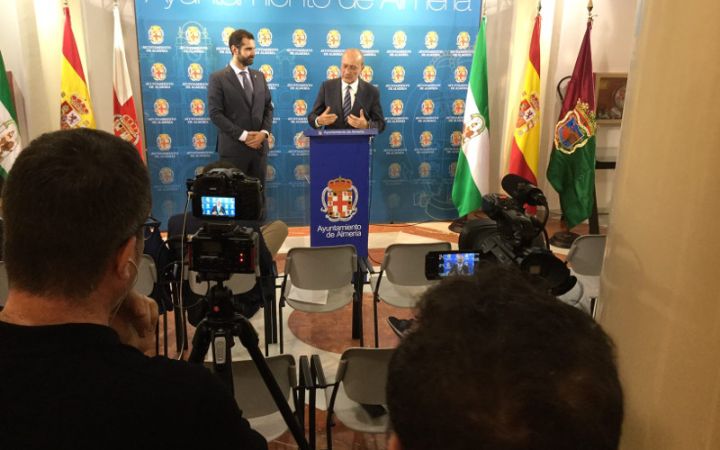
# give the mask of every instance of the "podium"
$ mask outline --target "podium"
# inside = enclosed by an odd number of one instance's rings
[[[310,129],[303,133],[310,138],[310,231],[311,247],[350,244],[355,245],[358,256],[363,259],[368,256],[369,214],[370,192],[370,160],[371,156],[370,139],[377,134],[377,129],[350,129],[332,130]]]
[[[349,129],[333,130],[309,129],[303,133],[310,138],[310,238],[312,247],[352,244],[356,249],[359,264],[354,280],[357,301],[353,302],[352,317],[352,339],[359,339],[362,335],[362,292],[364,280],[364,271],[361,267],[367,264],[369,226],[371,138],[377,134],[377,129]]]

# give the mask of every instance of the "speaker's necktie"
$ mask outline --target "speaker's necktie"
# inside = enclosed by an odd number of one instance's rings
[[[247,71],[241,71],[240,74],[242,78],[243,82],[243,89],[245,93],[245,95],[248,101],[248,103],[252,104],[252,97],[253,91],[252,82],[251,82]]]
[[[351,111],[351,87],[349,84],[346,88],[346,91],[344,96],[343,105],[342,105],[345,122],[347,122],[349,116]]]

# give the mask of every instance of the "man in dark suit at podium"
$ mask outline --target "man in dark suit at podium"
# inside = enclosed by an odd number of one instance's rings
[[[222,159],[230,161],[247,175],[258,178],[264,186],[267,164],[268,138],[271,131],[273,115],[273,107],[269,90],[263,74],[248,67],[254,62],[255,46],[254,36],[248,31],[239,29],[234,31],[229,38],[228,43],[233,56],[228,66],[210,75],[208,87],[209,116],[218,129],[217,151]]]
[[[385,129],[385,121],[380,102],[379,89],[359,78],[361,72],[364,66],[363,56],[359,49],[350,48],[344,52],[341,62],[341,78],[323,82],[311,112],[308,116],[308,123],[314,128],[324,127],[334,129],[344,129],[355,128],[360,129],[377,128],[379,134]]]

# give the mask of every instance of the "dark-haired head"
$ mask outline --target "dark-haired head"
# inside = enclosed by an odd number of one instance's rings
[[[618,377],[612,341],[587,314],[557,300],[514,267],[483,263],[476,277],[450,277],[427,291],[419,303],[417,326],[401,342],[390,364],[387,393],[391,421],[396,434],[391,441],[398,442],[404,450],[450,449],[505,450],[616,450],[618,444],[623,416],[622,392]]]
[[[115,253],[130,238],[139,234],[150,210],[151,199],[148,173],[136,149],[128,143],[106,132],[86,129],[78,129],[47,133],[32,141],[17,158],[7,180],[3,194],[5,229],[4,255],[11,288],[23,290],[33,294],[72,297],[85,297],[95,288]]]

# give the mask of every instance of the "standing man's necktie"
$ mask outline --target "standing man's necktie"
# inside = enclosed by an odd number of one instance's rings
[[[250,79],[247,71],[241,71],[240,74],[242,78],[243,84],[243,89],[246,97],[248,101],[248,103],[252,104],[252,96],[253,90],[252,83]]]
[[[351,111],[351,87],[349,84],[346,88],[346,91],[344,96],[343,105],[342,105],[345,122],[347,122],[349,116]]]

